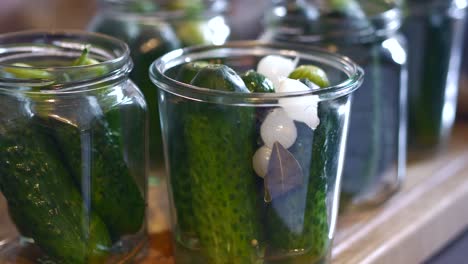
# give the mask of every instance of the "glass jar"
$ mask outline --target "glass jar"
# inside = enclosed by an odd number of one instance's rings
[[[459,86],[460,84],[460,92],[457,105],[458,107],[457,112],[462,119],[468,119],[468,44],[467,46],[468,40],[468,19],[465,19],[465,27],[463,51],[462,65],[460,81]]]
[[[240,42],[217,46],[206,46],[174,51],[163,56],[150,67],[151,79],[159,89],[160,112],[170,181],[175,247],[175,259],[177,263],[283,263],[290,261],[297,263],[328,263],[335,228],[339,190],[350,107],[350,94],[362,84],[363,70],[346,58],[323,51],[283,45]],[[180,65],[189,61],[220,61],[238,71],[255,69],[260,59],[268,55],[276,55],[298,60],[298,65],[315,64],[326,71],[332,85],[328,88],[289,93],[241,93],[212,90],[183,83],[172,78],[181,74]],[[266,135],[275,122],[288,131],[296,131],[294,140],[288,140],[278,135],[278,141],[267,140]],[[267,173],[261,177],[254,163],[258,154],[271,148]],[[293,119],[291,112],[303,114],[304,108],[319,119],[319,125],[312,128],[309,123]]]
[[[407,0],[408,15],[403,28],[408,41],[409,57],[409,108],[408,123],[409,127],[408,138],[409,149],[412,158],[424,157],[443,147],[447,144],[455,118],[459,76],[462,53],[463,32],[467,0],[435,0],[427,1]]]
[[[147,120],[146,104],[140,91],[127,77],[133,66],[127,45],[119,40],[102,35],[80,32],[25,32],[0,36],[0,143],[0,200],[5,200],[7,207],[0,201],[0,223],[11,222],[0,229],[16,226],[16,230],[1,230],[0,234],[10,234],[0,238],[0,263],[114,263],[137,258],[145,247],[147,238],[146,230]]]
[[[405,175],[406,143],[406,98],[407,94],[406,75],[406,60],[405,41],[397,31],[401,22],[400,12],[396,5],[389,2],[371,1],[322,1],[314,0],[298,1],[282,1],[275,5],[267,17],[268,26],[263,39],[317,46],[349,56],[366,71],[366,77],[362,86],[354,95],[353,104],[351,108],[350,126],[343,173],[342,192],[342,207],[358,207],[379,205],[397,191]]]
[[[165,53],[175,49],[190,45],[209,44],[223,44],[229,36],[230,30],[225,21],[223,13],[226,8],[226,0],[176,0],[172,1],[136,0],[102,0],[100,11],[89,26],[89,30],[106,34],[119,38],[128,44],[130,48],[135,67],[129,76],[141,89],[145,97],[150,114],[150,132],[149,136],[150,148],[150,170],[151,176],[159,176],[157,171],[163,168],[164,163],[160,124],[157,103],[157,91],[153,86],[148,76],[148,68],[153,61]]]

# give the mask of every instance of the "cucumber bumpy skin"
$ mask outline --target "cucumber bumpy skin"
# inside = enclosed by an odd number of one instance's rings
[[[131,174],[123,156],[119,132],[111,129],[106,121],[108,119],[104,116],[95,119],[91,123],[90,129],[80,131],[80,129],[70,124],[51,118],[43,119],[43,123],[47,124],[48,128],[53,131],[54,137],[61,149],[65,162],[68,166],[76,183],[81,187],[84,193],[84,183],[90,176],[90,191],[92,208],[99,214],[107,226],[113,240],[119,240],[122,235],[133,234],[139,231],[143,226],[146,206],[144,198]],[[84,165],[83,156],[90,156],[91,163],[89,167]]]
[[[255,177],[251,163],[255,145],[254,122],[254,114],[253,109],[205,104],[198,103],[198,107],[187,114],[185,133],[190,171],[193,212],[202,251],[206,258],[208,263],[254,263],[257,255],[257,248],[254,242],[259,240],[259,230],[256,208],[256,197]]]
[[[296,122],[298,129],[298,141],[289,149],[303,167],[305,175],[304,179],[305,185],[301,188],[285,195],[272,202],[267,214],[267,226],[270,235],[268,239],[271,247],[271,252],[290,253],[290,257],[279,260],[271,261],[271,263],[316,263],[326,258],[330,245],[328,234],[329,230],[328,218],[327,195],[336,174],[338,154],[340,150],[341,127],[338,115],[327,103],[320,103],[318,109],[320,124],[314,132],[304,124]],[[303,250],[302,255],[295,255],[293,249]],[[333,176],[333,180],[328,179]]]
[[[182,224],[189,221],[194,221],[193,227],[199,239],[199,243],[205,263],[215,264],[230,263],[255,263],[258,259],[258,242],[260,234],[260,228],[258,224],[256,185],[251,159],[254,153],[255,141],[255,110],[251,108],[226,106],[214,104],[195,102],[187,102],[184,112],[177,113],[184,119],[182,140],[172,144],[183,144],[183,148],[168,148],[177,151],[182,151],[185,147],[184,158],[187,164],[183,164],[189,177],[190,193],[191,199],[184,201],[192,204],[189,210],[181,204],[187,197],[179,196],[180,192],[173,193],[178,215],[178,223]],[[192,80],[191,84],[210,89],[248,92],[240,77],[231,69],[223,65],[207,65],[196,74]],[[186,174],[171,172],[171,182],[183,182]],[[179,159],[170,161],[180,166]]]
[[[186,140],[184,134],[184,128],[186,125],[185,118],[190,109],[191,103],[179,100],[169,93],[166,100],[171,102],[165,104],[167,114],[169,115],[167,125],[167,138],[168,159],[172,162],[168,162],[170,174],[169,179],[171,186],[172,197],[174,204],[177,221],[176,233],[184,238],[182,240],[186,238],[195,236],[196,230],[196,224],[193,218],[192,196],[190,176],[190,168],[188,165],[187,157]],[[182,167],[180,164],[184,164]]]
[[[34,123],[30,121],[21,126],[17,123],[15,129],[6,129],[6,133],[0,135],[0,189],[7,200],[11,217],[21,233],[34,239],[35,243],[48,255],[52,258],[74,264],[104,263],[107,254],[106,250],[112,245],[105,225],[97,215],[90,213],[73,183],[72,178],[60,159],[60,153],[55,149],[53,139]]]
[[[172,102],[166,104],[167,109],[166,111],[170,116],[168,124],[167,122],[168,136],[175,140],[168,140],[168,150],[169,160],[176,160],[178,161],[169,163],[171,189],[177,218],[177,229],[178,235],[182,236],[181,241],[196,235],[196,224],[193,220],[192,194],[191,190],[190,173],[190,169],[188,165],[186,146],[186,140],[184,134],[184,128],[186,124],[185,119],[186,115],[191,108],[191,102],[182,101],[167,93],[167,100]],[[174,69],[175,80],[185,83],[190,83],[200,70],[211,63],[204,61],[197,61],[184,64]],[[181,167],[180,164],[187,164]]]

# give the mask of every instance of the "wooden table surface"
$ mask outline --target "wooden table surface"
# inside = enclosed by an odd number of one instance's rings
[[[351,212],[341,217],[339,221],[333,252],[333,263],[371,263],[386,264],[403,263],[407,264],[423,262],[431,256],[468,227],[468,124],[459,124],[456,128],[449,148],[445,153],[422,161],[410,163],[408,167],[408,173],[406,181],[400,192],[381,207],[359,212]]]
[[[448,150],[444,153],[422,161],[409,163],[407,179],[400,192],[380,207],[366,210],[348,212],[340,217],[334,244],[332,264],[357,263],[376,263],[381,264],[392,263],[403,263],[407,264],[420,263],[442,248],[446,243],[453,239],[468,226],[468,124],[458,124],[455,129],[454,135]],[[149,198],[150,205],[148,226],[150,233],[150,245],[148,257],[141,262],[145,264],[154,263],[173,263],[171,239],[168,211],[167,193],[164,187],[166,182],[161,182],[157,186],[150,187]],[[8,220],[0,216],[0,238],[15,234],[14,227]],[[0,212],[3,212],[4,201],[0,201]]]

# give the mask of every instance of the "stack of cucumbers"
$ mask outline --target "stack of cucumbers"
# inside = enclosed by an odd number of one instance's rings
[[[238,106],[203,102],[181,99],[167,92],[165,102],[160,111],[167,114],[166,133],[171,188],[176,220],[176,259],[183,263],[318,263],[326,258],[329,251],[329,229],[327,198],[329,177],[335,177],[341,136],[341,122],[334,106],[327,103],[318,103],[317,115],[321,124],[313,128],[301,121],[291,122],[298,133],[294,143],[288,147],[280,147],[282,155],[288,155],[285,159],[293,160],[293,167],[302,174],[297,176],[295,186],[279,193],[273,193],[273,185],[266,183],[276,177],[271,174],[260,175],[253,160],[256,151],[265,143],[259,131],[265,117],[281,108]],[[166,74],[179,81],[196,86],[215,90],[242,93],[270,93],[278,90],[273,81],[262,73],[252,70],[239,74],[227,66],[208,61],[195,61],[172,68]],[[287,76],[308,89],[317,89],[330,85],[324,71],[312,65],[302,65]]]
[[[124,158],[120,125],[116,126],[120,110],[116,108],[104,113],[95,97],[88,95],[75,95],[79,109],[87,109],[86,113],[76,114],[74,120],[58,116],[61,97],[56,93],[57,106],[45,109],[41,107],[41,96],[19,92],[1,96],[0,100],[11,105],[16,105],[15,109],[29,108],[28,114],[17,115],[2,113],[0,128],[0,190],[8,202],[9,214],[22,236],[31,238],[47,257],[57,263],[83,264],[98,263],[105,263],[111,254],[111,249],[123,236],[136,234],[143,228],[145,213],[145,201],[143,192],[137,184]],[[21,68],[12,67],[10,73],[18,78],[34,79],[38,76],[45,77],[53,81],[54,76],[37,69],[28,69],[23,63]],[[74,61],[72,65],[86,65],[98,62],[87,57],[86,48],[81,57]],[[39,90],[48,89],[40,86]]]

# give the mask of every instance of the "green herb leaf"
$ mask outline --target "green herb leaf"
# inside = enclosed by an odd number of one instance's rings
[[[15,63],[11,65],[16,67],[5,67],[5,71],[13,75],[17,78],[28,79],[50,79],[54,77],[48,72],[43,70],[33,69],[31,65],[23,63]]]
[[[86,46],[83,50],[81,54],[72,64],[72,66],[80,66],[97,64],[100,63],[96,60],[91,58],[89,58],[89,46]]]
[[[81,54],[78,58],[74,60],[71,66],[82,66],[99,64],[99,61],[89,57],[90,47],[90,45],[86,45]],[[107,67],[103,66],[93,66],[93,68],[91,69],[84,69],[80,74],[81,78],[86,76],[91,77],[98,77],[104,75],[108,72]],[[69,77],[71,76],[66,76]]]
[[[265,186],[266,192],[272,200],[302,185],[303,183],[303,171],[301,166],[292,154],[279,143],[274,142],[268,168],[268,171],[265,177]]]

